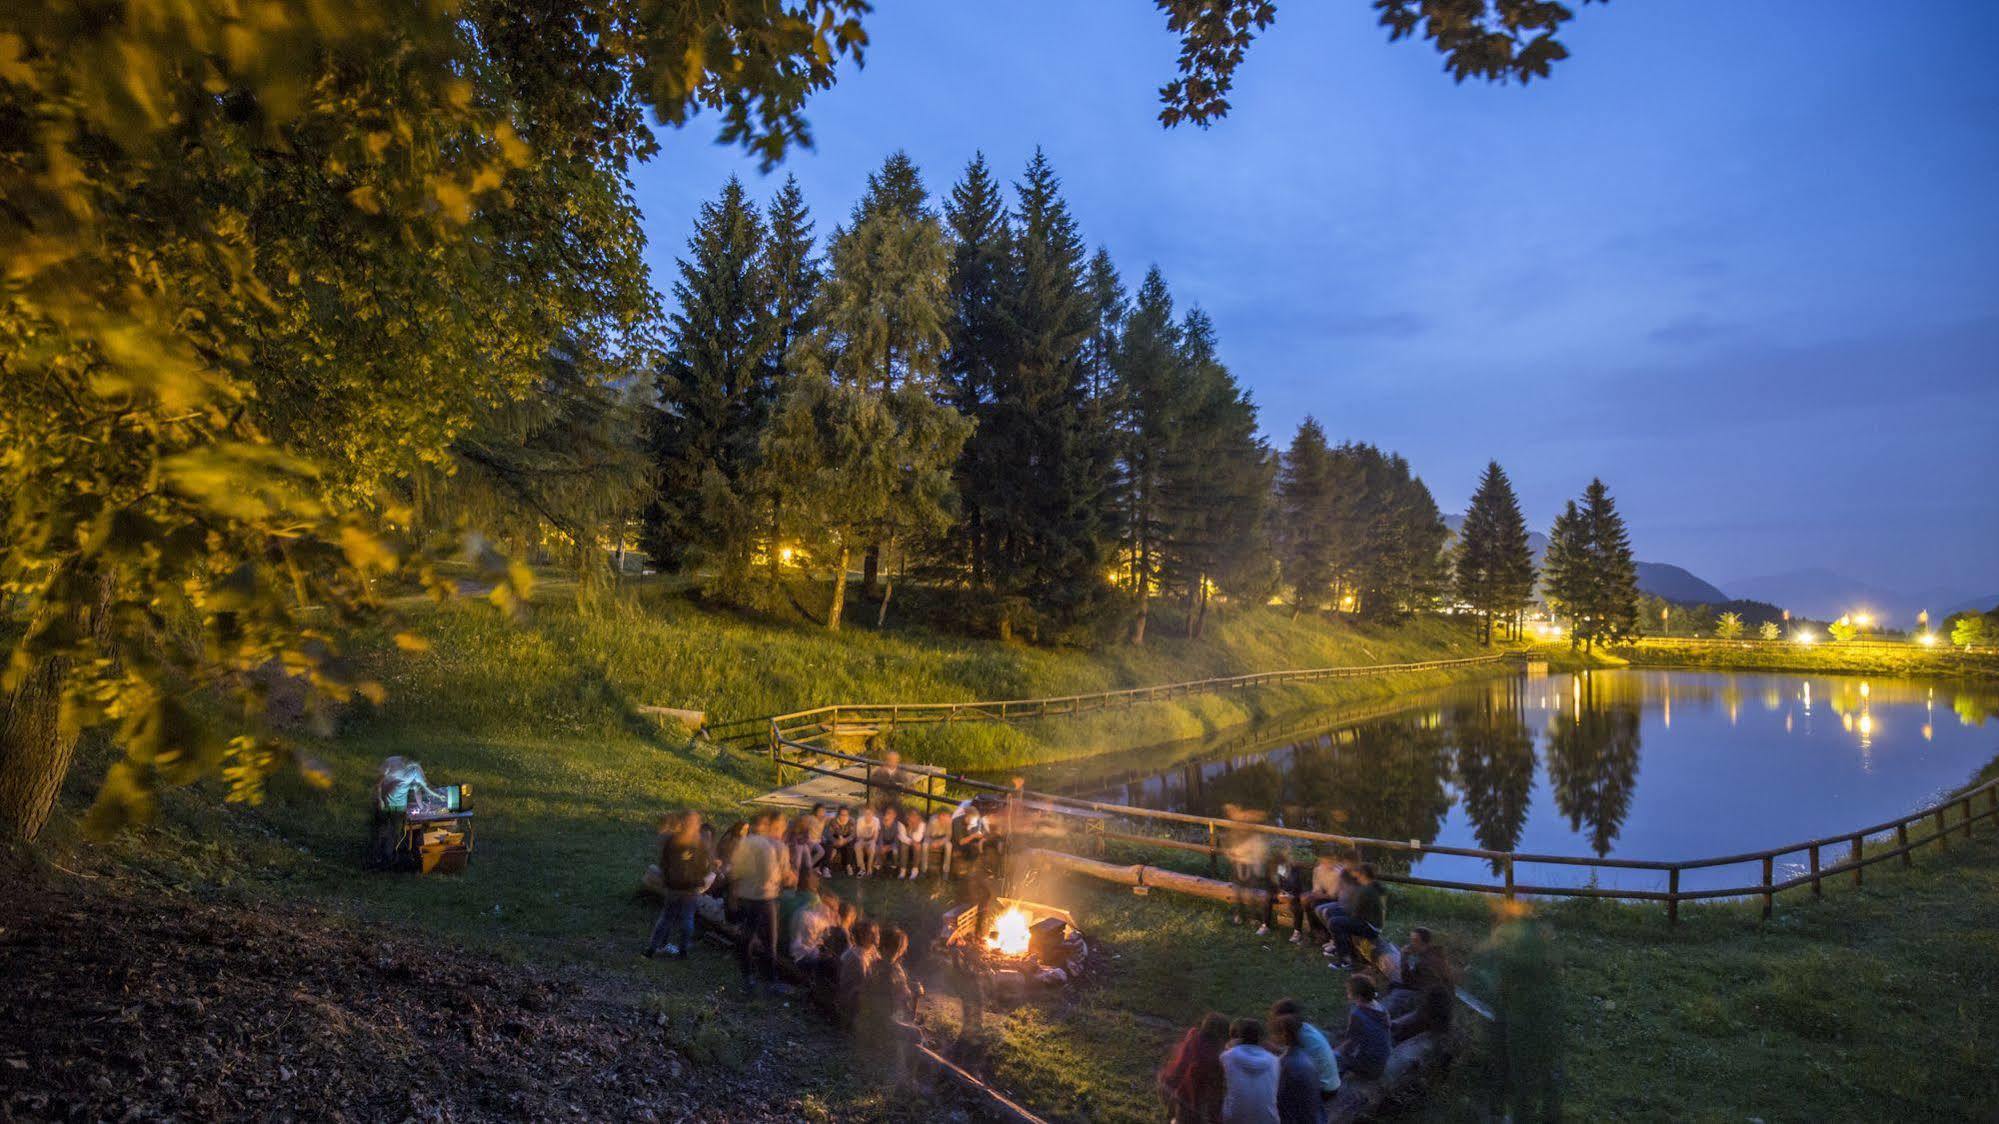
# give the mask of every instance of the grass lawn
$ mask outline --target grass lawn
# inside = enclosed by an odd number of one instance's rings
[[[1277,668],[1410,660],[1472,653],[1465,633],[1447,623],[1364,629],[1256,610],[1224,616],[1199,643],[1159,636],[1143,650],[1046,651],[905,630],[831,638],[813,629],[760,623],[655,594],[640,605],[542,605],[526,625],[507,625],[470,606],[423,612],[416,623],[434,642],[424,655],[379,648],[367,657],[392,699],[313,747],[336,771],[330,795],[281,780],[260,808],[219,807],[209,791],[173,794],[157,827],[99,848],[81,844],[69,815],[53,824],[40,850],[63,868],[250,901],[302,899],[525,959],[575,966],[654,1009],[691,1056],[731,1069],[775,1070],[810,1093],[814,1116],[856,1120],[921,1110],[884,1100],[815,1020],[780,1002],[733,999],[734,965],[718,951],[681,966],[635,958],[652,910],[633,894],[659,812],[683,805],[731,814],[771,781],[765,761],[703,748],[636,715],[637,704],[682,705],[731,719],[833,701],[921,701],[1057,694]],[[1677,932],[1655,910],[1572,903],[1548,911],[1563,939],[1570,1024],[1569,1103],[1575,1119],[1871,1119],[1923,1111],[1946,1118],[1978,1117],[1999,1102],[1999,851],[1988,834],[1906,872],[1869,870],[1867,889],[1789,900],[1767,926],[1737,908],[1691,909]],[[1029,891],[1073,908],[1113,959],[1101,978],[1052,1004],[993,1016],[987,1066],[998,1082],[1038,1109],[1068,1120],[1150,1120],[1149,1075],[1176,1031],[1208,1008],[1246,1015],[1289,993],[1337,1027],[1341,980],[1318,956],[1229,927],[1220,908],[1071,881]],[[1368,705],[1447,676],[1332,683],[1150,705],[1128,712],[1022,726],[938,726],[899,743],[912,758],[959,767],[1000,767],[1188,737],[1309,706]],[[360,873],[372,766],[391,752],[420,758],[436,782],[472,782],[479,807],[477,857],[462,877],[421,879]],[[1408,890],[1391,905],[1391,935],[1427,923],[1467,950],[1489,926],[1482,900]],[[869,909],[922,925],[942,907],[922,889],[882,883],[861,890]],[[1466,1066],[1426,1106],[1435,1119],[1461,1119],[1477,1099]],[[102,758],[78,770],[64,803],[73,812],[86,803]]]

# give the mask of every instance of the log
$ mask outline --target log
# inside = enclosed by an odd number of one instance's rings
[[[700,730],[706,723],[705,711],[659,706],[644,705],[636,708],[640,714],[657,719],[668,719],[678,722],[690,730]]]

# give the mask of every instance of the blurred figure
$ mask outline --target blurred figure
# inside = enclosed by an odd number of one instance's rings
[[[1268,836],[1248,826],[1261,823],[1263,815],[1229,802],[1224,805],[1225,816],[1239,827],[1230,827],[1224,841],[1224,852],[1230,863],[1233,892],[1231,924],[1243,924],[1261,894],[1267,902],[1270,891],[1270,842]]]
[[[695,902],[716,876],[712,857],[702,838],[702,820],[698,812],[686,811],[670,817],[662,833],[659,863],[664,886],[664,904],[643,954],[649,958],[664,952],[674,959],[685,959],[690,955],[695,933]]]
[[[1222,1124],[1278,1124],[1277,1101],[1279,1063],[1277,1057],[1263,1045],[1265,1033],[1262,1023],[1254,1019],[1237,1019],[1231,1027],[1231,1046],[1220,1055],[1225,1080],[1221,1117]]]
[[[1305,1025],[1299,1014],[1287,1013],[1272,1019],[1271,1036],[1273,1044],[1281,1053],[1276,1101],[1279,1124],[1324,1124],[1325,1107],[1317,1068],[1311,1058],[1300,1046],[1301,1028]]]
[[[1390,1016],[1394,1040],[1398,1043],[1430,1031],[1447,1032],[1450,1027],[1456,1000],[1454,971],[1444,950],[1438,946],[1429,928],[1417,927],[1411,930],[1410,937],[1402,952],[1399,971],[1389,984],[1384,1006]]]
[[[1488,1109],[1494,1116],[1505,1114],[1518,1123],[1560,1120],[1561,1056],[1564,1044],[1559,959],[1549,926],[1531,916],[1531,907],[1520,901],[1501,901],[1495,930],[1478,960],[1480,986],[1492,999],[1495,1018],[1491,1025],[1487,1075]]]
[[[1221,1014],[1209,1013],[1196,1026],[1189,1028],[1157,1076],[1158,1090],[1167,1107],[1169,1124],[1216,1124],[1220,1119],[1224,1085],[1221,1057],[1229,1036],[1229,1024]]]

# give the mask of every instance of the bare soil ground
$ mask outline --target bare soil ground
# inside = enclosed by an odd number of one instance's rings
[[[543,1119],[698,1121],[794,1120],[825,1115],[777,1063],[753,1059],[738,1067],[699,1066],[677,1048],[669,1016],[648,1011],[587,976],[513,965],[378,926],[356,924],[310,908],[261,909],[76,881],[56,882],[9,870],[0,899],[0,1120],[261,1119],[465,1121]]]

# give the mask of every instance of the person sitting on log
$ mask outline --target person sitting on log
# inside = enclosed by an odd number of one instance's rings
[[[1265,1029],[1260,1021],[1253,1019],[1236,1019],[1231,1028],[1232,1045],[1220,1055],[1224,1078],[1224,1091],[1220,1117],[1221,1124],[1277,1124],[1278,1058],[1264,1045]]]
[[[1209,1013],[1195,1026],[1188,1029],[1156,1077],[1159,1092],[1167,1107],[1169,1124],[1214,1124],[1219,1120],[1224,1087],[1221,1056],[1229,1038],[1229,1024],[1225,1017],[1217,1013]]]
[[[910,980],[903,959],[908,947],[908,934],[900,928],[891,926],[881,935],[878,954],[864,985],[861,1013],[863,1033],[870,1044],[889,1053],[898,1081],[908,1071],[909,1046],[921,1040],[921,1030],[917,1023],[917,1004],[922,989]]]
[[[790,919],[788,946],[791,959],[808,976],[813,975],[826,934],[838,923],[840,901],[830,890],[820,887],[814,874],[806,872],[800,874],[800,891],[810,888],[814,898],[798,910]]]
[[[1295,1041],[1286,1048],[1301,1050],[1314,1064],[1318,1077],[1321,1099],[1329,1103],[1338,1092],[1340,1080],[1337,1061],[1330,1043],[1321,1029],[1304,1018],[1302,1005],[1296,999],[1284,998],[1271,1005],[1269,1017],[1273,1024],[1279,1019],[1286,1016],[1296,1017],[1300,1022]]]
[[[1390,1014],[1392,1037],[1398,1043],[1430,1031],[1448,1031],[1454,1013],[1456,993],[1454,973],[1444,950],[1436,944],[1429,928],[1415,927],[1403,951],[1399,978],[1391,982],[1384,1000],[1384,1008]]]
[[[1332,934],[1325,926],[1320,914],[1323,907],[1337,900],[1344,868],[1340,853],[1330,846],[1321,846],[1316,853],[1304,902],[1308,924],[1315,938],[1330,943]]]
[[[1265,896],[1262,922],[1257,935],[1266,935],[1277,926],[1276,909],[1280,898],[1289,904],[1292,930],[1289,942],[1295,944],[1303,943],[1310,922],[1306,919],[1310,916],[1305,903],[1306,894],[1310,884],[1308,868],[1298,862],[1299,856],[1293,852],[1276,850],[1274,863],[1270,865],[1270,880]]]
[[[881,819],[872,807],[863,804],[855,818],[854,849],[859,876],[868,877],[875,873],[880,856]]]
[[[1294,1012],[1274,1017],[1271,1023],[1271,1037],[1274,1047],[1281,1052],[1276,1099],[1278,1124],[1324,1124],[1326,1110],[1317,1068],[1312,1058],[1300,1046],[1304,1020]]]
[[[911,809],[905,811],[901,817],[900,845],[897,860],[900,866],[900,876],[905,879],[915,879],[924,870],[927,853],[927,839],[928,827],[926,818],[919,810]]]
[[[827,867],[834,871],[852,874],[858,869],[858,857],[856,849],[856,826],[850,809],[845,806],[840,806],[824,830],[824,842],[826,853],[824,861]]]
[[[904,840],[904,818],[901,808],[894,806],[885,806],[881,812],[881,829],[879,841],[878,873],[898,877],[902,876],[900,865]]]
[[[1384,893],[1376,879],[1376,870],[1370,862],[1348,867],[1341,897],[1321,912],[1321,916],[1333,936],[1332,946],[1325,951],[1335,958],[1334,967],[1351,970],[1360,967],[1365,959],[1357,943],[1363,939],[1371,945],[1379,939],[1386,908]]]
[[[1348,977],[1349,1016],[1344,1037],[1334,1051],[1342,1079],[1377,1080],[1383,1075],[1392,1046],[1392,1038],[1386,1013],[1376,1001],[1377,989],[1372,980],[1358,973]]]

